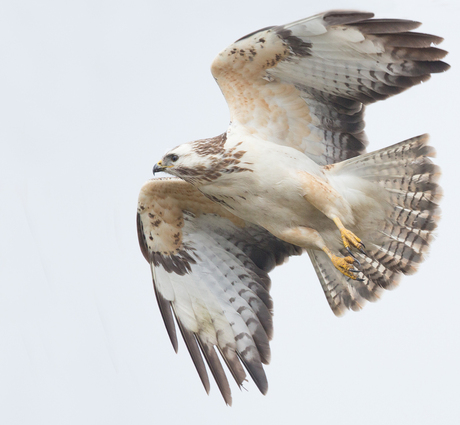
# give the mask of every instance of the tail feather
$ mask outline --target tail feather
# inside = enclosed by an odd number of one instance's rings
[[[372,231],[358,235],[366,245],[366,255],[358,254],[364,282],[354,281],[335,271],[327,257],[317,252],[309,253],[330,305],[335,314],[341,314],[347,309],[355,310],[361,306],[364,300],[375,301],[380,295],[379,289],[392,289],[397,286],[402,274],[413,274],[423,261],[431,243],[440,215],[439,202],[443,193],[438,183],[440,168],[429,159],[435,155],[435,149],[428,145],[428,135],[421,135],[381,150],[350,159],[335,165],[331,171],[335,174],[350,174],[377,185],[381,188],[382,199],[377,200],[386,212],[384,219],[376,230],[374,221]],[[358,228],[365,229],[367,224],[358,223]],[[346,256],[346,250],[341,251]]]
[[[335,268],[326,254],[321,251],[308,249],[307,252],[312,262],[330,306],[335,315],[340,316],[344,314],[349,309],[355,311],[359,311],[367,301],[373,302],[379,299],[382,289],[376,282],[367,278],[362,282],[353,280],[346,277]]]

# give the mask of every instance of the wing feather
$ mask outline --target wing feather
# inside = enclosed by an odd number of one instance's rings
[[[232,403],[231,392],[227,378],[218,357],[213,345],[210,345],[202,342],[202,340],[198,337],[198,342],[213,376],[224,399],[227,405],[231,405]]]
[[[210,389],[210,385],[209,380],[207,373],[199,347],[197,342],[195,334],[184,327],[176,315],[176,320],[189,353],[191,357],[199,376],[207,394],[209,394]]]
[[[335,163],[364,153],[368,142],[364,133],[364,106],[399,93],[428,79],[430,74],[445,71],[450,67],[441,60],[447,52],[432,46],[441,43],[441,37],[411,31],[421,24],[415,21],[392,19],[372,19],[374,14],[354,11],[332,11],[282,26],[269,27],[242,38],[221,52],[212,64],[212,72],[226,99],[230,110],[231,124],[229,131],[258,136],[264,140],[296,148],[321,165]]]
[[[230,295],[230,300],[233,300],[233,306],[251,331],[252,337],[259,351],[263,363],[268,364],[270,357],[269,339],[268,334],[272,335],[273,332],[272,317],[271,313],[255,292],[250,288],[257,285],[256,281],[257,277],[246,274],[236,275],[232,269],[224,262],[220,261],[220,258],[228,258],[230,257],[221,252],[221,257],[217,255],[218,250],[212,250],[206,249],[206,245],[202,243],[200,251],[200,256],[209,259],[208,270],[220,279],[229,279],[233,285],[229,288],[224,289],[216,285],[212,285],[212,290],[217,298],[221,299],[225,299],[225,295]],[[195,238],[197,242],[200,240]]]
[[[163,320],[169,337],[176,353],[178,352],[178,344],[175,326],[173,316],[171,309],[170,302],[166,300],[163,296],[158,290],[156,285],[154,283],[154,288],[156,297]]]
[[[177,340],[173,317],[174,315],[187,347],[206,391],[210,388],[204,357],[226,403],[231,404],[230,388],[219,358],[219,353],[239,387],[246,378],[245,367],[262,393],[266,394],[268,383],[262,364],[268,364],[270,360],[269,342],[273,333],[272,309],[273,305],[269,294],[270,282],[268,272],[291,255],[301,255],[301,249],[277,239],[261,227],[245,222],[206,198],[191,185],[179,179],[154,179],[144,184],[139,197],[137,226],[140,245],[145,258],[151,264],[154,288],[160,310],[173,347],[177,352]]]

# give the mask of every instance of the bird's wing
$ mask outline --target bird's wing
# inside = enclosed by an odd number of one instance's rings
[[[142,252],[151,266],[155,293],[173,348],[178,350],[174,316],[178,325],[205,389],[209,392],[209,382],[202,355],[206,361],[226,402],[231,403],[230,388],[217,353],[221,356],[239,386],[246,378],[243,364],[262,393],[266,393],[268,386],[262,363],[267,364],[270,359],[269,341],[272,336],[272,301],[269,294],[270,284],[268,272],[291,255],[298,255],[303,251],[299,248],[279,240],[262,228],[240,219],[205,197],[191,185],[179,179],[151,179],[142,188],[139,197],[137,223],[139,240]]]
[[[372,19],[373,14],[353,11],[331,11],[286,25],[270,27],[245,36],[221,52],[212,63],[212,73],[224,94],[230,110],[231,124],[229,131],[254,135],[264,140],[296,148],[321,165],[333,163],[364,153],[366,146],[363,115],[364,106],[398,93],[429,78],[430,74],[444,71],[450,67],[441,60],[447,52],[431,46],[441,42],[443,38],[409,31],[418,27],[420,23],[408,20],[386,19]]]

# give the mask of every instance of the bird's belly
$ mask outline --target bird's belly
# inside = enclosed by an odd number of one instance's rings
[[[326,217],[302,196],[301,188],[297,184],[296,180],[280,177],[279,175],[275,178],[270,177],[262,181],[251,175],[246,178],[241,177],[230,185],[219,183],[209,185],[200,189],[209,199],[220,204],[237,216],[247,221],[261,226],[268,229],[302,226],[317,228]]]

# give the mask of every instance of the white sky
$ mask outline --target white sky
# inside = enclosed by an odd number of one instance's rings
[[[460,192],[459,187],[458,85],[459,3],[455,0],[358,0],[310,2],[289,0],[177,1],[3,1],[0,7],[0,331],[0,424],[233,424],[237,423],[384,424],[456,424],[460,413],[459,372],[460,342],[458,253]],[[282,24],[336,7],[373,11],[380,17],[405,18],[423,21],[422,31],[446,37],[441,47],[452,52],[446,59],[454,68],[394,98],[367,108],[367,128],[371,150],[429,131],[443,171],[443,218],[429,259],[415,276],[404,278],[398,290],[386,293],[381,301],[338,320],[330,311],[308,257],[297,258],[272,273],[275,308],[275,337],[272,343],[272,364],[266,368],[270,389],[264,398],[251,382],[240,392],[232,382],[233,408],[226,407],[215,384],[207,397],[183,343],[175,356],[164,328],[153,293],[149,268],[138,248],[135,221],[137,196],[142,183],[151,177],[152,166],[168,149],[181,143],[223,133],[229,120],[226,104],[208,69],[216,53],[243,35],[269,25]]]

